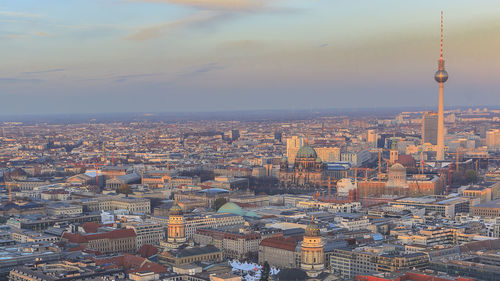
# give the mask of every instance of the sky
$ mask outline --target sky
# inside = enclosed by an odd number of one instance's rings
[[[415,106],[436,109],[438,86],[433,77],[439,57],[440,11],[445,11],[445,53],[446,67],[450,77],[445,86],[445,106],[470,106],[500,105],[500,0],[403,1],[399,0],[86,0],[0,0],[0,115],[13,115],[59,113],[172,112],[280,109],[307,109]]]

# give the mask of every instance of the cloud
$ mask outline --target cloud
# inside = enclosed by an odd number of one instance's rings
[[[180,77],[191,77],[200,75],[216,70],[223,69],[224,67],[220,65],[220,64],[216,62],[211,62],[213,63],[208,63],[198,67],[192,69],[187,71],[178,73],[179,78]]]
[[[190,6],[204,9],[223,10],[253,10],[260,9],[266,6],[266,4],[273,0],[132,0],[130,1],[137,2],[162,3],[182,5]]]
[[[19,12],[10,11],[6,10],[0,9],[0,17],[20,18],[40,18],[41,16],[41,15],[29,13]]]
[[[38,83],[42,81],[43,80],[37,79],[29,79],[10,77],[0,77],[0,82],[11,83]]]
[[[6,39],[4,40],[11,39],[15,39],[25,37],[26,35],[21,33],[5,32],[0,31],[0,39]]]
[[[44,37],[48,37],[50,35],[44,32],[36,32],[37,35]]]
[[[326,47],[330,44],[327,43],[325,43],[320,45],[317,47],[322,48]]]
[[[115,82],[122,83],[120,82],[125,82],[132,79],[139,78],[155,76],[161,75],[163,73],[146,73],[142,74],[136,74],[124,75],[120,75],[112,77],[112,78],[114,81]]]
[[[142,41],[159,38],[164,35],[175,29],[189,27],[200,26],[204,26],[223,17],[225,15],[220,13],[214,12],[209,12],[205,11],[186,18],[174,21],[164,23],[149,27],[143,28],[132,34],[126,37],[127,40],[138,41]]]
[[[50,69],[37,71],[23,72],[21,74],[29,75],[34,74],[51,73],[54,72],[61,72],[66,70],[68,69],[62,68],[57,68],[55,69]]]
[[[219,47],[224,48],[231,48],[229,49],[236,48],[234,49],[247,48],[254,47],[259,45],[259,42],[252,40],[237,40],[235,41],[228,41],[223,43],[219,45]]]

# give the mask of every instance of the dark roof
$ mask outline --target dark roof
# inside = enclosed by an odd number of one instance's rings
[[[307,279],[307,275],[304,270],[295,268],[287,268],[280,270],[280,271],[277,275],[277,279],[281,281],[294,281],[305,280]]]
[[[217,248],[213,246],[209,245],[210,246],[199,247],[187,248],[175,251],[169,251],[170,254],[175,257],[179,258],[184,257],[195,256],[204,254],[220,252],[221,251]]]

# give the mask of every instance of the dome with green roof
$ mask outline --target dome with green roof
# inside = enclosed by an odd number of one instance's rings
[[[248,211],[245,215],[247,217],[258,218],[260,217],[256,212],[252,211]]]
[[[297,153],[296,158],[311,158],[315,159],[317,158],[317,154],[314,148],[313,147],[306,144],[307,145],[302,146]]]
[[[238,215],[243,216],[245,215],[245,213],[241,207],[236,204],[232,202],[228,202],[223,205],[218,209],[217,213],[229,213]]]

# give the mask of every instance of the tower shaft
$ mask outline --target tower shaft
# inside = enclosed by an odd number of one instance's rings
[[[436,160],[440,161],[444,160],[444,83],[440,82],[442,83],[439,83],[439,94],[438,115],[438,122],[437,143],[437,149]]]

